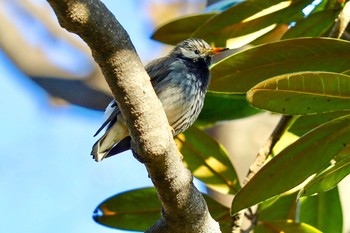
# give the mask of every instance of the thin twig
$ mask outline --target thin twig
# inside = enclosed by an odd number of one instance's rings
[[[292,118],[292,116],[287,115],[283,115],[270,136],[263,147],[260,149],[254,162],[250,167],[248,173],[245,178],[243,182],[242,187],[249,182],[252,178],[260,169],[263,165],[268,157],[270,155],[273,148],[280,139],[281,137],[288,127],[290,122]],[[241,232],[241,227],[245,210],[241,210],[232,217],[233,222],[232,225],[232,233],[237,233]],[[252,225],[256,224],[257,222],[257,218],[256,221],[252,221]]]

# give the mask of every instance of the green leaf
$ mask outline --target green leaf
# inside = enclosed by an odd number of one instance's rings
[[[258,83],[268,78],[284,74],[302,71],[317,71],[342,72],[350,69],[350,63],[347,61],[350,56],[350,42],[335,39],[325,38],[297,38],[299,39],[286,40],[257,46],[232,55],[215,64],[211,69],[211,79],[210,90],[221,92],[244,93],[254,86]]]
[[[325,192],[337,186],[337,184],[349,174],[350,174],[350,154],[347,155],[349,156],[337,162],[331,166],[321,172],[314,177],[300,192],[302,196],[309,196],[313,194],[318,193]]]
[[[222,121],[242,118],[253,115],[261,111],[257,109],[248,104],[245,95],[228,94],[215,92],[211,92],[209,91],[206,95],[205,99],[204,106],[195,124],[203,125],[211,123],[214,123],[218,121]]]
[[[176,137],[175,140],[181,153],[184,157],[184,162],[185,164],[195,177],[202,181],[209,187],[219,192],[226,194],[228,193],[235,194],[240,188],[238,177],[229,159],[226,151],[224,147],[203,131],[194,126],[191,127],[191,128]]]
[[[232,203],[231,213],[233,214],[243,209],[280,194],[291,189],[300,184],[310,176],[326,166],[333,157],[346,146],[350,143],[350,115],[339,118],[322,125],[306,134],[296,141],[270,160],[267,164],[260,169],[256,174],[236,195]]]
[[[317,228],[323,232],[342,233],[343,220],[342,212],[341,203],[337,187],[327,192],[314,196],[307,197],[301,199],[300,212],[300,221],[311,225]]]
[[[331,29],[334,24],[335,19],[336,19],[339,12],[338,10],[326,10],[328,11],[323,11],[312,14],[308,17],[299,21],[296,25],[291,28],[284,34],[282,38],[285,39],[301,37],[316,37],[325,36],[327,32]]]
[[[304,134],[320,125],[332,120],[336,119],[336,118],[350,114],[350,112],[348,111],[340,111],[338,112],[333,112],[317,114],[310,115],[306,115],[298,116],[291,126],[288,130],[290,132],[298,136],[302,136]]]
[[[298,115],[320,113],[346,110],[350,110],[350,76],[337,73],[323,72],[300,72],[279,76],[263,81],[252,88],[247,94],[247,99],[253,106],[267,110],[290,115]]]
[[[145,188],[124,192],[111,197],[101,203],[96,209],[93,217],[96,222],[106,226],[119,229],[139,231],[145,231],[157,221],[161,216],[161,204],[159,200],[155,189],[150,187],[151,188]],[[207,195],[203,194],[203,195],[213,218],[218,221],[221,227],[226,227],[231,222],[231,218],[229,214],[229,209],[217,202]]]
[[[284,220],[290,219],[294,220],[296,215],[297,207],[297,192],[287,195],[283,195],[279,196],[276,198],[272,198],[259,204],[259,221],[273,221],[277,220],[286,219]]]
[[[161,42],[173,45],[175,45],[183,40],[190,38],[192,33],[202,24],[212,17],[218,13],[205,13],[203,14],[199,14],[191,15],[179,18],[169,22],[161,26],[156,30],[152,36],[152,38]]]
[[[127,230],[144,231],[148,229],[152,225],[160,218],[161,214],[161,205],[156,192],[155,188],[145,188],[141,189],[135,190],[125,192],[114,196],[109,198],[100,204],[96,209],[93,217],[95,221],[101,224],[109,227]]]
[[[257,45],[269,43],[277,41],[279,41],[289,28],[289,25],[287,24],[277,24],[274,29],[260,37],[249,43],[251,45],[257,46]]]
[[[231,233],[231,231],[232,217],[231,219],[229,208],[222,205],[215,200],[210,197],[209,195],[203,194],[203,196],[205,199],[208,206],[209,211],[213,219],[219,223],[222,233]]]
[[[298,223],[291,220],[279,220],[281,221],[264,222],[266,221],[261,222],[254,228],[254,232],[265,233],[270,233],[283,232],[290,233],[294,232],[311,233],[322,233],[321,231],[312,226],[305,223]]]
[[[213,41],[219,45],[222,46],[227,39],[251,33],[271,25],[276,22],[280,21],[280,17],[290,20],[290,16],[289,11],[293,11],[292,16],[298,11],[302,11],[296,7],[287,7],[288,6],[285,1],[277,0],[266,0],[262,1],[256,0],[247,0],[228,9],[215,16],[202,25],[192,36],[205,39],[209,41]],[[272,15],[272,11],[277,11],[286,6],[288,10],[283,12],[285,16]],[[258,13],[266,15],[257,20],[253,19],[248,20],[249,17],[254,16],[259,18],[257,15]],[[307,1],[293,1],[293,4],[299,5],[300,2],[304,2],[304,7],[311,1]],[[279,3],[280,8],[277,7]],[[265,10],[265,12],[261,11]]]

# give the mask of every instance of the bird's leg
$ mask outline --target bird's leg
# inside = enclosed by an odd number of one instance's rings
[[[258,224],[258,215],[257,211],[254,213],[251,207],[246,210],[249,211],[244,214],[247,219],[250,220],[251,224],[246,230],[242,230],[243,233],[248,233],[252,231],[254,227]]]

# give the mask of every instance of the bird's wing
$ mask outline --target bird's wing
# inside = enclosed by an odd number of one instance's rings
[[[112,100],[110,104],[107,107],[105,112],[106,120],[97,131],[94,135],[94,137],[97,136],[107,125],[107,129],[112,125],[113,125],[117,119],[117,117],[120,113],[119,107],[118,106],[115,100]]]
[[[173,59],[172,60],[169,56],[167,57],[163,57],[152,61],[148,64],[147,64],[145,68],[151,79],[152,84],[155,89],[157,88],[155,88],[160,81],[166,77],[172,72],[172,68],[171,66]]]

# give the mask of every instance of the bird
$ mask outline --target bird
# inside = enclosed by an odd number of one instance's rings
[[[144,67],[150,77],[151,83],[162,105],[167,117],[173,136],[180,134],[190,127],[198,117],[203,107],[205,95],[208,89],[210,78],[209,68],[211,64],[212,57],[216,54],[229,49],[227,48],[213,48],[206,42],[203,39],[191,38],[178,43],[174,48],[167,56],[153,60]],[[98,162],[105,158],[115,155],[130,149],[131,141],[127,126],[116,101],[114,99],[107,107],[105,113],[106,120],[93,136],[97,136],[106,127],[105,133],[96,141],[92,148],[91,155]]]

